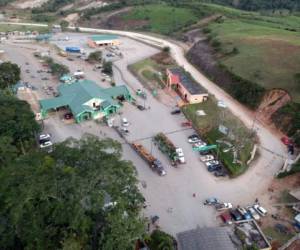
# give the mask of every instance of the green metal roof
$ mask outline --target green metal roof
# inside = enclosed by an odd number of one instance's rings
[[[116,35],[92,35],[90,38],[91,40],[96,41],[110,40],[114,40],[118,39],[118,36]]]
[[[45,111],[58,108],[64,106],[68,106],[71,110],[74,116],[75,116],[85,111],[93,111],[93,109],[87,105],[84,104],[92,99],[98,99],[102,100],[101,107],[106,108],[112,105],[119,106],[117,102],[113,99],[120,95],[130,96],[128,89],[124,86],[113,87],[108,89],[104,89],[99,86],[94,82],[89,80],[80,80],[82,81],[77,81],[71,84],[62,84],[58,86],[58,91],[60,94],[60,96],[55,98],[43,100],[40,101],[41,109]]]
[[[121,95],[128,95],[126,96],[130,95],[130,93],[126,86],[124,85],[120,85],[122,86],[117,86],[109,88],[103,90],[103,92],[109,95],[110,97],[115,98]]]

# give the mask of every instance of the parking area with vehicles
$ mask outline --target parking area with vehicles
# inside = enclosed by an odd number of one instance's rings
[[[200,155],[199,151],[194,151],[189,139],[195,132],[190,126],[183,127],[182,123],[187,121],[182,113],[170,115],[175,108],[176,101],[169,97],[168,102],[162,102],[153,97],[151,92],[145,89],[146,99],[136,94],[137,89],[142,89],[142,85],[127,69],[128,65],[146,58],[158,52],[157,49],[128,38],[121,38],[121,45],[119,46],[122,56],[115,59],[113,69],[113,80],[117,85],[126,83],[137,103],[146,109],[142,110],[129,103],[124,103],[120,113],[114,116],[111,122],[114,126],[127,127],[122,136],[103,122],[86,121],[80,124],[73,123],[67,124],[65,120],[72,120],[67,110],[59,110],[50,115],[48,119],[43,121],[44,133],[51,134],[51,142],[55,143],[72,136],[78,138],[87,133],[93,134],[101,138],[110,137],[120,141],[123,147],[124,158],[133,162],[137,169],[141,190],[146,200],[145,216],[150,217],[156,215],[160,217],[159,226],[163,229],[172,234],[197,227],[212,226],[219,225],[218,212],[203,205],[203,201],[206,197],[215,196],[235,204],[246,206],[264,191],[270,180],[270,174],[271,162],[262,168],[256,167],[251,168],[243,175],[236,179],[218,178],[207,171],[207,163],[218,159],[210,154]],[[72,57],[73,61],[59,55],[54,47],[43,44],[25,44],[19,45],[8,42],[4,44],[0,44],[0,48],[6,50],[6,58],[19,64],[22,70],[22,79],[35,87],[38,98],[42,99],[52,97],[56,91],[58,80],[49,73],[47,68],[33,54],[36,49],[50,49],[50,54],[53,59],[68,66],[71,72],[82,70],[85,74],[85,78],[94,81],[102,87],[111,86],[111,81],[106,80],[102,81],[103,77],[100,69],[80,58]],[[173,167],[167,154],[160,151],[152,138],[160,132],[164,133],[176,147],[181,149],[186,163]],[[149,163],[142,158],[127,142],[133,142],[141,145],[163,165],[165,174],[160,176],[149,168]],[[76,39],[85,39],[86,34],[75,34]],[[201,143],[206,143],[200,139],[192,143],[198,143],[197,147],[201,147]],[[272,162],[282,162],[281,158],[275,157]],[[215,173],[222,171],[217,167],[210,167],[216,169]],[[66,41],[69,45],[73,38],[69,34],[70,40]],[[218,162],[213,162],[212,166],[218,166]],[[64,46],[63,41],[58,41]],[[26,73],[27,69],[31,73]]]

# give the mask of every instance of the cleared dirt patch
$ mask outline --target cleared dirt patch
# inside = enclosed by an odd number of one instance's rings
[[[30,0],[26,1],[26,0],[24,1],[18,1],[14,3],[12,3],[12,7],[13,6],[17,8],[24,9],[30,8],[30,9],[34,8],[39,7],[45,3],[49,1],[47,0]]]

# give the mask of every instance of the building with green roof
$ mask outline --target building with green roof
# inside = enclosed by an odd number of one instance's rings
[[[49,111],[53,110],[57,110],[59,108],[68,108],[72,113],[77,123],[79,123],[85,120],[94,119],[99,119],[110,116],[111,114],[116,113],[118,109],[120,109],[122,101],[131,101],[132,99],[129,91],[125,85],[118,86],[105,89],[98,86],[95,82],[87,80],[79,80],[81,81],[76,81],[70,84],[63,83],[58,86],[58,90],[59,96],[54,98],[41,100],[40,101],[41,112],[42,118],[46,117]]]
[[[94,48],[101,46],[115,46],[120,44],[119,39],[120,38],[116,35],[104,34],[100,35],[93,35],[88,38],[88,43],[89,47]]]

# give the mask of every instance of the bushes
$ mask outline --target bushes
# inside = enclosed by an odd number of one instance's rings
[[[56,17],[50,15],[40,14],[35,14],[33,15],[32,16],[32,20],[36,21],[37,22],[52,22],[57,19],[56,18]]]
[[[60,77],[65,74],[68,74],[70,72],[68,67],[64,65],[57,63],[54,62],[52,58],[48,57],[47,59],[46,57],[46,61],[50,68],[52,72],[52,74],[57,76]]]
[[[295,144],[300,147],[300,105],[299,103],[295,103],[291,101],[282,107],[274,113],[271,117],[272,120],[278,129],[285,133],[294,140]]]
[[[150,241],[149,242],[149,246],[150,250],[174,250],[176,249],[174,245],[175,245],[176,241],[172,236],[162,231],[158,230],[154,230],[151,235]]]

